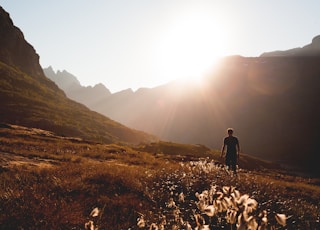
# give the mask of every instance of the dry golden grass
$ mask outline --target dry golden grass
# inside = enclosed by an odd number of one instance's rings
[[[147,230],[154,223],[158,223],[165,214],[167,219],[167,229],[175,225],[172,214],[166,205],[171,198],[177,201],[178,196],[182,191],[185,195],[186,205],[182,207],[180,215],[194,227],[196,226],[194,215],[197,210],[195,204],[196,198],[195,193],[204,191],[214,185],[219,187],[228,186],[233,186],[243,193],[248,194],[259,202],[258,210],[266,209],[272,212],[283,213],[291,217],[287,221],[287,228],[292,229],[315,229],[319,227],[320,199],[319,180],[285,175],[272,170],[266,171],[249,171],[241,168],[237,177],[232,176],[217,163],[211,159],[217,156],[215,151],[207,151],[204,147],[186,146],[169,143],[158,143],[162,149],[161,155],[152,151],[148,154],[146,147],[131,147],[112,144],[108,145],[84,141],[74,138],[59,137],[39,130],[25,130],[17,128],[1,128],[0,133],[0,150],[1,154],[0,169],[0,217],[1,229],[83,229],[85,224],[91,222],[100,229],[138,229],[137,220],[143,216]],[[214,223],[228,230],[229,226],[225,221]],[[91,211],[97,208],[100,212],[96,217],[90,216]],[[281,225],[275,225],[281,230]],[[184,157],[183,151],[188,152]],[[194,156],[191,149],[195,151]]]

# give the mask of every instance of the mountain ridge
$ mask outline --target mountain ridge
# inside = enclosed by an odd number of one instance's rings
[[[182,143],[202,144],[218,150],[221,146],[225,130],[229,127],[235,128],[235,134],[239,136],[242,148],[245,152],[258,157],[279,162],[312,171],[320,175],[320,171],[313,160],[317,153],[316,131],[320,128],[316,118],[320,116],[320,110],[313,106],[318,103],[320,88],[320,56],[315,55],[305,56],[287,55],[289,56],[272,56],[250,57],[235,56],[227,57],[222,61],[220,67],[207,77],[203,88],[177,82],[173,82],[150,89],[133,92],[129,90],[112,94],[98,104],[86,104],[90,108],[108,116],[126,125],[155,135],[164,140]]]
[[[267,57],[286,56],[320,56],[320,35],[316,35],[312,40],[311,43],[302,47],[293,48],[288,50],[280,51],[276,51],[266,52],[260,55],[262,57]]]
[[[15,27],[8,13],[1,6],[0,9],[0,78],[0,95],[1,101],[0,122],[20,125],[48,130],[63,136],[73,136],[106,143],[137,143],[154,140],[155,136],[148,134],[144,132],[129,128],[109,118],[90,110],[85,106],[66,97],[66,94],[55,83],[45,76],[43,71],[39,63],[39,56],[34,49],[24,38],[23,34],[19,28]]]

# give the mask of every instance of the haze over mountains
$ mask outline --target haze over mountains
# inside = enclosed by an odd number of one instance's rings
[[[7,123],[39,128],[55,132],[59,135],[80,137],[88,140],[97,141],[105,143],[137,143],[154,140],[154,136],[135,130],[131,129],[102,115],[90,110],[83,105],[69,99],[62,90],[58,88],[56,84],[47,78],[44,74],[39,62],[39,56],[31,45],[25,41],[23,34],[19,28],[15,27],[8,13],[0,6],[0,96],[1,100],[0,123]]]
[[[0,123],[9,123],[50,130],[60,135],[81,137],[87,139],[107,143],[123,142],[128,143],[137,143],[155,140],[154,136],[146,133],[156,134],[161,139],[184,143],[203,144],[219,150],[227,127],[235,127],[235,133],[240,139],[243,152],[301,167],[320,175],[316,160],[319,153],[318,146],[320,82],[320,56],[318,55],[319,37],[315,37],[310,45],[296,49],[300,52],[285,51],[266,53],[260,57],[252,58],[238,56],[226,57],[218,68],[207,77],[202,87],[190,83],[173,82],[150,89],[142,88],[135,92],[129,89],[113,94],[101,83],[93,87],[82,87],[76,77],[64,71],[55,73],[51,68],[45,69],[46,75],[57,83],[45,77],[44,73],[39,63],[39,56],[31,45],[24,40],[23,33],[14,25],[8,14],[0,7],[0,96],[1,100]],[[69,99],[65,95],[86,105],[86,106]]]
[[[148,132],[157,135],[162,139],[184,143],[196,143],[203,144],[219,150],[226,128],[233,127],[240,139],[243,151],[263,158],[279,161],[319,173],[318,167],[314,160],[319,152],[318,148],[317,133],[320,127],[318,119],[320,115],[319,103],[320,93],[320,36],[316,36],[307,46],[284,51],[265,52],[259,57],[250,58],[238,56],[226,57],[218,68],[209,76],[205,80],[204,86],[200,87],[188,82],[173,82],[150,89],[142,88],[134,92],[130,89],[112,94],[102,83],[92,87],[82,87],[75,76],[65,71],[55,73],[51,67],[44,69],[45,74],[62,88],[69,97],[86,105],[90,108],[130,127]]]

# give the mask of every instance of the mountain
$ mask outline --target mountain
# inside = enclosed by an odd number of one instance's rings
[[[231,56],[223,59],[219,67],[206,77],[204,86],[198,86],[192,83],[178,81],[150,89],[140,89],[135,92],[129,89],[110,95],[96,104],[89,103],[85,104],[92,109],[108,116],[130,127],[154,134],[165,140],[183,143],[202,144],[220,150],[227,127],[233,127],[240,140],[243,152],[270,160],[278,161],[288,165],[312,172],[320,175],[320,170],[315,161],[318,153],[317,135],[320,125],[318,119],[320,115],[319,101],[320,95],[320,55],[302,55],[273,56],[265,54],[259,57],[251,57]],[[312,40],[311,44],[302,49],[314,50],[315,54],[318,46],[319,36]]]
[[[300,47],[287,50],[283,51],[280,51],[266,52],[261,55],[262,57],[266,57],[285,56],[320,56],[320,35],[317,36],[313,38],[311,43],[303,47]]]
[[[111,95],[111,93],[102,83],[98,84],[93,87],[90,86],[86,87],[82,86],[76,77],[70,73],[65,70],[61,71],[54,72],[53,68],[51,66],[43,69],[45,76],[55,82],[59,87],[59,88],[63,90],[69,98],[86,105],[92,105],[93,107],[101,101],[102,101],[107,97]]]
[[[31,45],[25,41],[23,34],[19,28],[15,27],[9,15],[4,9],[0,7],[0,96],[1,100],[0,123],[8,123],[44,129],[55,132],[59,135],[80,137],[85,139],[107,143],[135,143],[146,142],[154,139],[154,137],[143,132],[131,129],[102,115],[90,110],[83,105],[69,99],[61,89],[52,81],[46,77],[39,63],[39,56]]]

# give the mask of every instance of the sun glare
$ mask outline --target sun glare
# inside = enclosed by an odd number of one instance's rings
[[[180,15],[167,30],[159,42],[157,48],[157,64],[160,69],[159,74],[160,74],[169,81],[176,79],[182,79],[190,81],[200,81],[205,74],[212,69],[219,59],[221,57],[225,55],[227,40],[221,22],[217,21],[214,16],[198,12],[189,12],[188,14]]]

